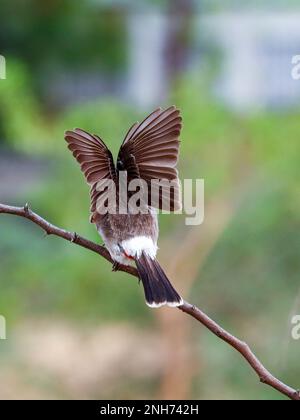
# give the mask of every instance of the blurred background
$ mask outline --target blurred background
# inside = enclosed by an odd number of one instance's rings
[[[197,227],[185,227],[184,216],[160,215],[161,233],[159,259],[174,283],[186,299],[199,306],[229,331],[247,341],[270,370],[293,387],[299,388],[300,367],[299,356],[300,342],[291,340],[291,317],[300,313],[299,254],[300,207],[299,184],[300,82],[292,79],[292,57],[300,53],[299,1],[181,0],[88,0],[80,2],[69,0],[1,0],[0,53],[6,60],[6,80],[0,80],[0,202],[15,205],[29,202],[32,208],[51,222],[101,243],[93,226],[89,224],[89,191],[77,164],[66,147],[63,137],[64,130],[78,127],[98,133],[116,153],[125,133],[132,123],[143,118],[156,107],[175,104],[182,109],[184,124],[181,139],[180,178],[205,178],[205,223]],[[7,319],[7,340],[0,340],[0,398],[183,399],[282,399],[281,395],[259,384],[255,376],[239,355],[187,316],[172,309],[151,310],[144,304],[143,291],[135,279],[123,273],[112,273],[110,265],[97,255],[54,237],[44,237],[43,232],[31,223],[12,216],[0,215],[0,312]]]

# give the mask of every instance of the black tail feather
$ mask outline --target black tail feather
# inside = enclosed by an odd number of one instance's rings
[[[180,306],[183,302],[180,296],[173,287],[157,260],[148,256],[143,252],[141,256],[135,260],[136,262],[138,272],[144,288],[146,302],[149,307],[159,307],[163,305],[174,306]]]

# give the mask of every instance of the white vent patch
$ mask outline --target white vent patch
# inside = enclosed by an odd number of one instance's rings
[[[127,255],[131,257],[139,258],[143,252],[151,258],[154,259],[156,255],[157,251],[157,246],[153,241],[151,237],[145,236],[136,236],[136,237],[123,241],[122,241],[121,245]]]

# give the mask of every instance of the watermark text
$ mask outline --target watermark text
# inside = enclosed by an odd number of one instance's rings
[[[6,80],[6,60],[4,56],[0,55],[0,79],[4,80],[5,78]]]
[[[6,338],[6,320],[4,316],[0,315],[0,340],[5,340]]]
[[[147,181],[143,179],[139,178],[128,180],[126,171],[119,171],[118,180],[107,179],[103,179],[98,182],[95,190],[92,196],[96,203],[97,213],[101,215],[108,214],[118,214],[122,215],[129,214],[133,215],[140,214],[147,214],[159,209],[161,210],[162,214],[186,214],[185,225],[199,225],[203,223],[204,219],[204,179],[186,179],[182,182],[178,179],[152,179]]]
[[[300,55],[294,55],[292,58],[292,66],[291,77],[292,77],[294,81],[295,79],[296,81],[300,80]]]

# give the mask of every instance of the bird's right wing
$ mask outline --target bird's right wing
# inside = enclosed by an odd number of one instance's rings
[[[134,124],[128,132],[120,149],[117,161],[117,170],[127,170],[129,180],[139,178],[146,181],[149,191],[162,181],[172,182],[172,188],[171,195],[165,194],[164,190],[159,190],[154,205],[152,202],[152,207],[174,211],[181,208],[178,174],[176,167],[179,151],[179,139],[182,123],[180,111],[173,106],[165,110],[157,109],[142,122]],[[167,197],[166,206],[163,205]]]

